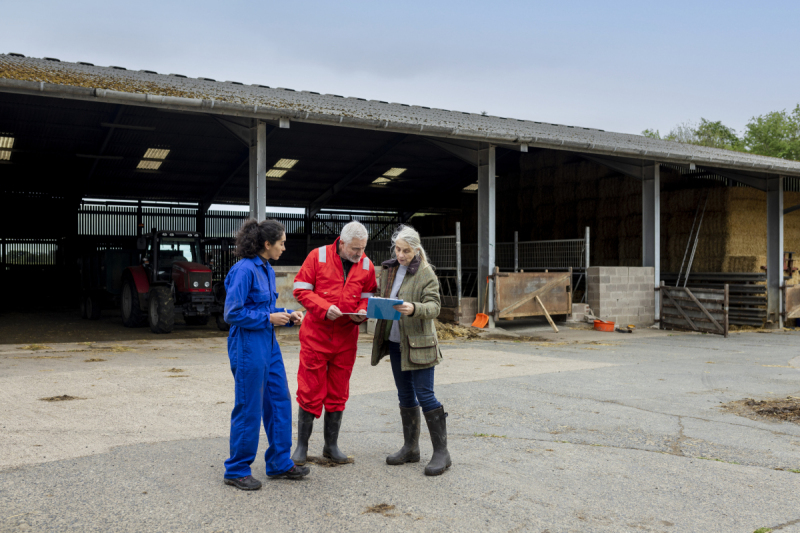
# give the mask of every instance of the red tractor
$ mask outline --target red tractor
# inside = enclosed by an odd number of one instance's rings
[[[212,313],[217,316],[217,325],[222,329],[228,328],[221,316],[224,303],[224,287],[214,287],[211,268],[202,262],[200,234],[191,232],[158,231],[154,228],[149,235],[138,238],[137,247],[143,255],[139,265],[125,267],[122,273],[120,302],[124,326],[139,327],[148,324],[154,333],[168,333],[173,330],[176,311],[181,312],[187,325],[206,325]]]

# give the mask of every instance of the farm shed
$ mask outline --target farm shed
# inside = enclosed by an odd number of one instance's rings
[[[198,232],[225,216],[208,211],[210,204],[247,203],[253,216],[265,217],[267,205],[304,208],[290,233],[306,238],[297,255],[334,233],[337,217],[369,210],[375,234],[417,214],[438,215],[413,219],[423,233],[450,232],[456,219],[463,223],[464,241],[477,242],[477,280],[482,285],[494,268],[497,242],[512,240],[513,231],[530,240],[580,237],[584,225],[593,228],[592,265],[653,267],[653,290],[659,285],[663,268],[673,270],[687,234],[685,220],[704,193],[709,195],[708,226],[697,249],[697,266],[718,271],[766,267],[767,321],[781,325],[784,245],[784,194],[800,176],[800,163],[591,129],[280,88],[109,67],[0,54],[0,174],[3,184],[2,285],[17,288],[36,279],[36,264],[16,263],[14,252],[48,244],[65,267],[84,236],[77,222],[90,197],[118,202],[89,209],[119,212],[127,205],[134,234],[167,205]],[[757,214],[739,223],[736,214],[746,207]],[[788,246],[800,238],[792,228]],[[753,234],[753,243],[744,243],[743,234]],[[69,286],[68,267],[62,282]]]

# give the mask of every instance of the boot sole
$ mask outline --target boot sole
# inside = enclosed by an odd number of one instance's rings
[[[346,464],[348,463],[348,459],[346,457],[342,460],[337,459],[333,458],[331,454],[327,452],[323,452],[323,457],[329,459],[333,462],[337,464]]]
[[[393,462],[390,462],[389,458],[387,456],[386,462],[388,465],[397,466],[408,463],[415,463],[420,462],[420,456],[414,456],[416,457],[412,457],[405,459]]]
[[[445,471],[451,467],[452,463],[448,463],[445,468],[439,471],[433,471],[429,472],[426,468],[425,473],[426,476],[431,476],[431,477],[440,475],[444,473]]]
[[[272,476],[268,476],[269,479],[274,480],[284,479],[293,480],[299,480],[305,477],[306,477],[307,474],[300,475],[296,475],[280,474],[281,475]]]
[[[260,483],[258,486],[250,487],[245,487],[236,483],[232,480],[226,479],[224,479],[224,484],[227,485],[232,486],[240,490],[248,491],[252,491],[261,489],[262,485]]]

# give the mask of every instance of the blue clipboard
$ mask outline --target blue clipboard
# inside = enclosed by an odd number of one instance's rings
[[[393,308],[393,306],[403,303],[403,300],[374,297],[370,297],[368,300],[367,317],[369,318],[391,320],[399,320],[401,316],[401,313]]]

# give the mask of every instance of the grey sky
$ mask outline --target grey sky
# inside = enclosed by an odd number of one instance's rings
[[[679,0],[670,2],[509,1],[301,2],[207,2],[157,2],[150,0],[131,2],[5,0],[0,51],[181,74],[422,105],[634,133],[650,127],[666,131],[680,122],[702,118],[721,120],[739,131],[751,116],[795,106],[800,100],[800,70],[798,65],[800,2],[704,2]]]

